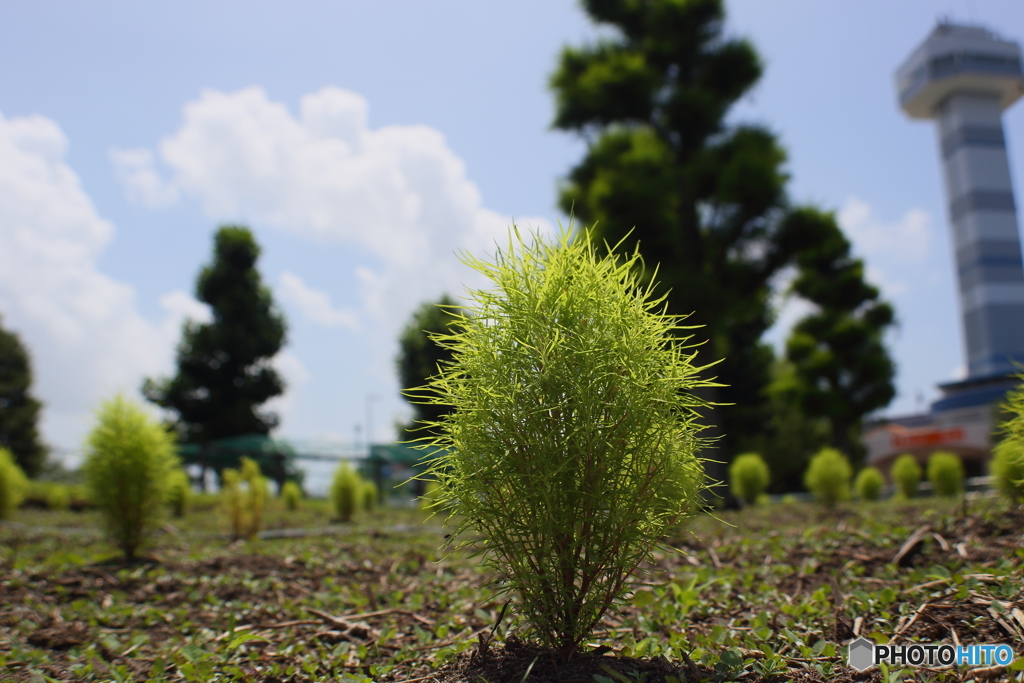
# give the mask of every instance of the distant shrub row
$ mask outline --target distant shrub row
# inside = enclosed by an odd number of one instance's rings
[[[851,486],[853,470],[847,458],[835,448],[824,448],[812,457],[804,477],[804,484],[817,500],[827,506],[833,506],[839,502],[850,499],[854,492],[861,500],[874,501],[879,499],[885,484],[885,476],[875,467],[862,468]],[[765,462],[758,454],[748,453],[736,457],[728,471],[732,494],[745,505],[755,504],[764,494],[770,480],[770,472]],[[927,477],[936,496],[953,496],[963,491],[964,471],[960,458],[953,453],[939,451],[931,455],[927,464]],[[905,454],[896,459],[890,471],[898,499],[908,499],[916,495],[922,476],[922,469],[913,455]],[[993,464],[993,472],[1007,471],[1006,475],[996,474],[997,481],[1007,480],[1018,482],[1013,489],[1020,496],[1020,487],[1024,487],[1024,465],[1005,454],[1010,448],[1003,447],[1002,455],[998,451]]]

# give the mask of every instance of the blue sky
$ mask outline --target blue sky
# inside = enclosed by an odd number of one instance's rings
[[[97,401],[119,390],[135,392],[143,377],[170,373],[183,319],[205,315],[192,295],[197,270],[210,258],[212,232],[220,222],[247,222],[265,250],[260,269],[289,321],[289,346],[277,361],[291,388],[278,403],[285,437],[351,439],[372,405],[374,439],[390,439],[393,422],[406,414],[394,377],[395,336],[416,304],[475,281],[453,254],[456,249],[485,250],[515,220],[547,230],[565,218],[555,208],[557,182],[585,152],[582,142],[549,129],[553,106],[546,84],[562,46],[594,39],[598,32],[572,0],[497,2],[233,2],[67,2],[6,3],[0,33],[0,309],[4,326],[19,332],[33,354],[46,440],[62,448],[78,447]],[[894,412],[912,411],[936,396],[935,384],[962,372],[961,336],[934,126],[908,120],[896,107],[892,73],[941,16],[980,23],[1010,38],[1024,40],[1024,16],[1018,0],[982,0],[826,3],[813,0],[727,1],[728,33],[751,38],[766,63],[764,81],[731,113],[732,120],[762,123],[777,132],[788,151],[791,198],[835,210],[875,280],[895,305],[901,326],[889,341],[900,370]],[[1024,103],[1004,115],[1018,201],[1023,197]],[[785,303],[775,341],[801,309]]]

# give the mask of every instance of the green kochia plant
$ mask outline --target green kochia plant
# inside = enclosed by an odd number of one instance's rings
[[[747,453],[736,457],[729,469],[730,484],[733,495],[742,500],[748,505],[753,505],[764,492],[768,485],[770,476],[768,467],[760,455],[753,453]]]
[[[179,468],[172,472],[168,487],[168,496],[167,501],[174,517],[181,518],[185,516],[191,499],[192,489],[192,483],[188,473],[183,469]]]
[[[287,510],[292,511],[297,510],[302,498],[302,491],[298,483],[292,480],[288,480],[283,485],[280,492],[280,497],[284,503]]]
[[[848,460],[841,452],[833,448],[826,448],[820,450],[811,460],[805,475],[805,484],[818,501],[829,507],[833,507],[837,502],[850,499],[850,482],[852,475],[852,469]]]
[[[349,463],[343,461],[336,470],[333,478],[330,495],[337,519],[342,522],[349,522],[362,504],[362,481],[358,474]]]
[[[360,496],[361,494],[361,508],[365,511],[371,513],[375,511],[377,507],[379,498],[378,489],[375,483],[369,480],[363,480],[361,483]]]
[[[916,495],[921,478],[922,472],[921,468],[914,456],[910,454],[903,454],[894,461],[890,473],[900,498],[905,499],[912,498]]]
[[[438,456],[423,477],[437,479],[432,509],[446,509],[457,528],[450,542],[472,546],[502,580],[503,591],[519,593],[519,611],[543,645],[556,648],[563,659],[572,658],[606,612],[622,600],[640,563],[649,558],[666,530],[698,509],[703,480],[697,408],[707,405],[691,393],[708,382],[699,379],[693,352],[679,340],[680,319],[663,313],[664,301],[652,299],[651,288],[639,285],[639,255],[599,257],[586,232],[573,238],[564,229],[553,243],[537,235],[527,240],[516,229],[491,262],[464,255],[463,261],[492,281],[493,288],[470,291],[471,307],[455,314],[454,332],[434,337],[453,352],[453,360],[412,397],[451,407],[451,411],[428,427],[436,436],[425,437]],[[481,544],[465,539],[479,535]]]
[[[10,450],[0,446],[0,520],[9,518],[13,512],[21,503],[28,489],[28,480],[19,466]]]
[[[884,475],[875,467],[866,467],[858,473],[854,483],[854,488],[859,498],[866,501],[875,501],[879,499],[883,487],[885,483]]]
[[[927,464],[927,475],[936,496],[953,496],[963,490],[963,483],[964,475],[963,466],[960,458],[952,452],[938,451],[931,455]]]
[[[240,469],[224,469],[221,475],[222,488],[221,493],[223,507],[231,527],[233,538],[251,540],[257,537],[262,527],[263,512],[266,502],[268,482],[261,474],[260,467],[256,461],[243,456],[240,460]]]
[[[172,474],[180,465],[175,452],[173,436],[137,404],[120,395],[103,404],[98,412],[96,425],[87,438],[83,468],[91,500],[99,510],[108,533],[129,560],[135,559],[145,540],[146,534],[162,520]]]
[[[1006,438],[996,445],[990,465],[991,471],[995,481],[996,488],[1006,497],[1016,501],[1024,501],[1024,457],[1022,457],[1021,445],[1013,439]]]
[[[1024,382],[1007,394],[1006,401],[1000,408],[1009,416],[1001,425],[1000,430],[1003,434],[1003,438],[994,450],[991,470],[998,488],[1004,495],[1014,500],[1024,500]],[[1024,374],[1017,374],[1018,380],[1024,380]]]

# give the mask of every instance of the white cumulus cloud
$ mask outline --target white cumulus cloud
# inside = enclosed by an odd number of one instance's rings
[[[437,130],[421,125],[368,127],[368,103],[360,95],[331,86],[301,98],[296,116],[283,103],[271,101],[261,88],[251,87],[233,93],[204,90],[198,99],[184,105],[182,126],[158,145],[160,159],[170,171],[170,179],[154,181],[153,187],[169,187],[200,202],[206,214],[214,220],[245,220],[285,230],[317,242],[354,246],[374,257],[353,274],[359,283],[364,316],[381,324],[389,335],[416,304],[446,292],[461,294],[468,273],[453,254],[463,249],[475,253],[492,250],[494,239],[503,239],[511,219],[485,208],[478,190],[467,176],[465,166]],[[312,319],[323,324],[352,326],[355,315],[333,309],[326,296],[305,287],[298,279],[283,278],[283,292]],[[137,175],[147,178],[157,170],[151,158]],[[523,222],[545,231],[551,229],[543,220],[527,220]]]
[[[280,284],[276,294],[283,300],[296,306],[305,317],[319,325],[326,327],[344,327],[350,329],[356,329],[358,325],[357,317],[353,312],[334,308],[327,293],[310,287],[298,276],[288,271],[283,271],[279,278]]]
[[[133,392],[144,375],[166,370],[169,359],[169,343],[159,326],[151,324],[137,313],[133,288],[98,271],[95,261],[114,234],[113,225],[99,216],[73,170],[64,161],[68,141],[56,123],[41,116],[7,119],[0,116],[0,314],[6,327],[18,333],[32,355],[36,382],[34,390],[45,404],[42,429],[47,439],[58,445],[76,447],[88,426],[91,411],[100,399],[120,390]]]
[[[155,168],[153,152],[146,149],[124,149],[112,148],[108,154],[116,175],[125,188],[129,199],[151,207],[156,207],[174,203],[178,198],[178,190],[163,180]]]

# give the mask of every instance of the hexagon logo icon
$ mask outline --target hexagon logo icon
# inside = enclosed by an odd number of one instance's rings
[[[865,638],[861,637],[850,643],[848,653],[848,665],[857,671],[862,672],[871,667],[874,663],[874,643]]]

